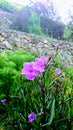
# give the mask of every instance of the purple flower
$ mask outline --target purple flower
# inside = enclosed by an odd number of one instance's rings
[[[39,62],[40,60],[41,64],[45,65],[47,63],[48,59],[46,56],[41,56],[40,58],[36,58],[35,61]]]
[[[47,63],[48,59],[47,57],[43,56],[39,57],[41,58],[36,58],[35,61],[35,63],[33,67],[34,69],[40,72],[44,72],[45,70],[45,64]]]
[[[1,102],[4,103],[6,102],[6,99],[2,99]]]
[[[24,63],[23,67],[24,65],[24,67],[21,72],[21,74],[25,74],[26,78],[29,80],[34,80],[35,77],[39,75],[39,72],[33,68],[33,66],[35,63],[36,62],[32,62],[28,63]]]
[[[65,68],[66,64],[63,60],[62,62],[62,66],[64,66]]]
[[[28,115],[29,121],[30,122],[34,121],[36,119],[36,115],[33,111],[32,113]]]
[[[21,72],[21,74],[24,74],[28,80],[34,80],[36,76],[39,76],[40,74],[40,72],[44,72],[45,70],[45,65],[47,62],[48,58],[44,56],[39,57],[41,58],[37,58],[36,57],[35,62],[31,62],[29,63],[27,62],[23,64],[23,68]]]
[[[57,74],[61,74],[62,72],[63,71],[59,68],[56,68],[55,71]]]

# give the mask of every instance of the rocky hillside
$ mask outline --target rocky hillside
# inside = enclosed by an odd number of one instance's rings
[[[41,55],[47,54],[48,55],[50,53],[54,53],[56,50],[57,46],[58,46],[60,54],[61,54],[62,58],[66,60],[69,64],[73,66],[73,43],[69,43],[64,41],[60,41],[46,37],[37,36],[32,34],[28,34],[26,33],[13,30],[10,30],[9,26],[12,21],[10,21],[10,14],[0,11],[0,21],[2,21],[2,25],[0,27],[0,52],[1,52],[7,49],[12,50],[18,49],[21,50],[27,50],[31,52],[37,52]]]

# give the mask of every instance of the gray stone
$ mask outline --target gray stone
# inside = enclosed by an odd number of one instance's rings
[[[46,40],[46,39],[42,42],[46,44],[49,42]]]
[[[3,41],[2,44],[4,46],[8,49],[12,50],[12,47],[8,41]]]

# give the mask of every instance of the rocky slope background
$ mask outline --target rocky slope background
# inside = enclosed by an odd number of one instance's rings
[[[67,61],[72,67],[73,65],[73,43],[65,42],[66,41],[61,41],[47,37],[35,35],[33,34],[29,34],[27,33],[14,30],[12,30],[9,28],[9,24],[10,25],[12,21],[11,20],[11,16],[10,18],[11,14],[9,13],[5,13],[7,12],[0,11],[0,52],[1,52],[8,49],[9,50],[17,50],[15,49],[22,50],[26,50],[31,52],[35,52],[41,55],[43,55],[53,53],[56,51],[57,45],[59,50],[59,51],[63,59]]]

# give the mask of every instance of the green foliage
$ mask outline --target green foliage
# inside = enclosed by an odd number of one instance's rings
[[[40,18],[38,14],[32,11],[31,10],[31,15],[29,19],[29,26],[28,27],[29,33],[33,34],[31,33],[41,35],[42,33],[41,27],[40,24]]]
[[[29,129],[35,130],[39,129],[40,130],[44,129],[49,130],[55,129],[58,130],[68,130],[73,128],[72,117],[73,119],[73,68],[67,65],[66,66],[62,66],[62,62],[59,55],[55,55],[50,59],[50,63],[48,67],[46,65],[46,71],[42,73],[39,77],[36,77],[36,79],[32,81],[27,80],[24,75],[21,75],[21,70],[23,67],[23,63],[25,62],[32,61],[35,59],[35,55],[29,53],[24,51],[15,51],[13,52],[7,51],[0,54],[0,100],[6,98],[7,101],[4,103],[0,102],[0,113],[1,111],[0,118],[0,125],[5,127],[5,129],[10,130],[14,130],[18,129],[21,130],[25,130]],[[32,121],[34,122],[29,122],[28,120],[28,116],[31,112],[35,112],[37,115],[36,120]],[[63,73],[59,75],[55,72],[55,68],[61,68],[62,72]]]
[[[15,7],[12,3],[7,0],[0,0],[0,9],[5,10],[3,11],[11,12],[9,13],[13,12],[14,9],[15,11]]]
[[[46,3],[48,4],[46,4],[39,2],[35,3],[33,2],[30,8],[30,6],[24,6],[21,8],[12,4],[12,3],[7,0],[0,0],[0,9],[1,9],[8,12],[13,13],[13,14],[10,19],[12,20],[12,22],[10,26],[11,29],[15,29],[19,31],[28,32],[26,33],[41,35],[45,35],[55,38],[59,39],[63,39],[64,27],[63,23],[60,20],[60,18],[56,12],[55,8],[52,2],[50,1]],[[69,32],[71,32],[70,30]],[[66,35],[65,36],[66,38]]]
[[[64,34],[64,39],[69,41],[73,41],[73,13],[70,9],[68,13],[69,13],[69,17],[68,15],[69,19],[68,23],[65,27]]]
[[[28,53],[24,52],[26,51],[19,52],[21,51],[9,52],[11,51],[7,51],[0,54],[0,78],[1,76],[0,81],[0,95],[3,94],[7,97],[9,95],[10,91],[10,89],[15,89],[18,83],[17,81],[20,80],[21,75],[20,77],[20,75],[21,71],[20,73],[22,66],[23,62],[26,61],[30,61],[34,59],[34,56],[32,54]]]
[[[42,33],[44,33],[49,36],[54,38],[61,39],[63,38],[64,28],[64,26],[60,19],[60,18],[56,10],[54,4],[53,6],[53,2],[49,1],[46,1],[47,4],[40,2],[34,2],[36,3],[33,2],[31,7],[32,11],[36,13],[38,16],[38,18],[36,15],[37,20],[38,19],[40,18],[39,23],[41,24],[39,24],[42,31]],[[33,22],[36,23],[34,20],[35,20],[35,14],[33,18],[34,19]],[[35,27],[31,26],[31,29]],[[36,27],[35,23],[34,26]]]
[[[54,38],[61,39],[63,38],[64,28],[64,26],[62,22],[61,24],[60,18],[56,12],[55,8],[52,2],[50,1],[46,2],[48,3],[46,4],[39,2],[33,2],[31,6],[27,5],[29,6],[23,6],[22,8],[14,5],[12,3],[7,0],[0,0],[0,9],[1,9],[8,12],[13,13],[13,14],[10,19],[12,20],[12,22],[10,26],[11,29],[17,29],[15,30],[26,32],[32,34],[42,35],[46,35]]]
[[[73,41],[73,25],[66,25],[64,31],[64,39],[69,41]]]

